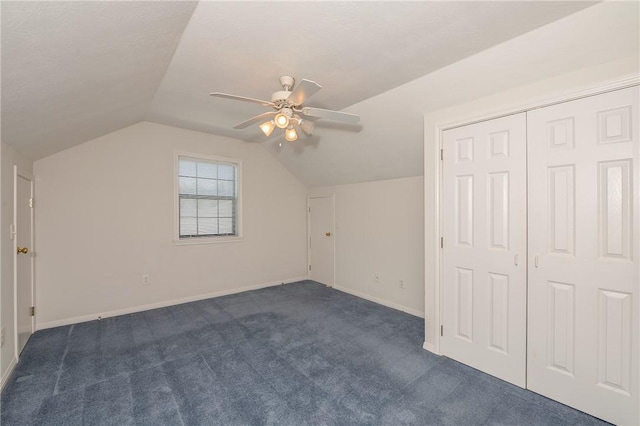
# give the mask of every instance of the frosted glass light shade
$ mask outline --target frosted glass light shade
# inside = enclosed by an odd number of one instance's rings
[[[275,116],[275,125],[280,128],[286,128],[289,124],[289,117],[285,114],[282,111]]]
[[[286,140],[291,142],[297,140],[298,136],[296,131],[292,128],[285,130],[285,138]]]
[[[266,122],[259,125],[260,128],[267,137],[272,133],[275,128],[275,122],[272,120]]]

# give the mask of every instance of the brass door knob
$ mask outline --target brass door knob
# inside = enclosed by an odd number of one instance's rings
[[[23,248],[18,247],[17,249],[17,253],[19,254],[23,253],[21,254],[26,254],[28,253],[28,249],[27,247],[23,247]]]
[[[325,234],[327,237],[331,236],[331,233],[330,232],[326,232]]]

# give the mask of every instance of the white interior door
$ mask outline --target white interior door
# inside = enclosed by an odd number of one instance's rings
[[[309,197],[309,262],[310,278],[313,280],[329,286],[334,286],[334,200],[333,196],[324,196],[320,197]]]
[[[16,343],[16,357],[20,354],[26,343],[34,330],[33,317],[30,310],[33,305],[33,225],[32,209],[33,180],[18,173],[17,166],[14,170],[15,187],[14,224],[16,230],[15,239],[15,289]]]
[[[609,421],[620,424],[640,424],[639,370],[639,264],[640,248],[639,167],[638,88],[634,87],[531,111],[528,116],[529,164],[529,272],[528,387],[534,391]]]
[[[445,131],[443,148],[442,223],[443,236],[442,263],[443,279],[442,283],[443,297],[441,350],[445,355],[519,386],[525,387],[526,357],[526,116],[522,113]]]

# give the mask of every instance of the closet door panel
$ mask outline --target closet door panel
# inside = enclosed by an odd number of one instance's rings
[[[639,300],[640,296],[639,229],[639,195],[638,88],[634,87],[527,112],[528,180],[528,232],[529,250],[528,283],[528,388],[549,397],[614,423],[639,424]]]
[[[442,349],[444,354],[459,361],[520,386],[525,387],[526,355],[526,131],[525,113],[510,116],[458,128],[444,132],[443,185],[443,324]]]

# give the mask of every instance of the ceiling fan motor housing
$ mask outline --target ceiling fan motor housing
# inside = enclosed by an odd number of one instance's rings
[[[286,101],[289,96],[292,92],[290,91],[277,91],[272,94],[271,98],[271,102],[274,103],[278,103],[279,100],[281,104],[283,102],[281,101]]]
[[[272,94],[271,98],[271,102],[276,104],[278,108],[293,106],[294,105],[287,101],[292,92],[293,88],[295,84],[295,79],[290,76],[281,76],[279,80],[281,85],[284,89],[282,91],[278,91]]]

